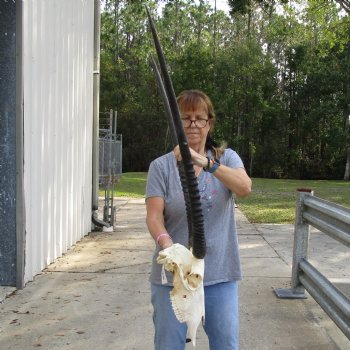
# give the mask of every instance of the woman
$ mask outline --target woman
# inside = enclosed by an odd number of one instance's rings
[[[205,258],[204,290],[205,298],[205,321],[204,328],[209,340],[210,350],[229,350],[238,349],[238,296],[237,281],[241,279],[241,273],[234,210],[233,194],[242,198],[251,192],[251,181],[246,173],[241,158],[232,150],[216,146],[211,137],[215,122],[215,115],[211,101],[207,95],[198,90],[186,90],[179,95],[177,100],[181,117],[188,142],[199,186],[204,222],[207,250]],[[161,274],[161,267],[156,261],[159,251],[177,243],[187,246],[188,238],[188,230],[185,203],[177,168],[177,160],[181,159],[178,145],[173,151],[158,158],[151,163],[149,170],[146,190],[147,224],[149,231],[156,243],[150,279],[152,296],[152,304],[154,309],[153,318],[155,329],[155,350],[182,350],[185,346],[187,326],[177,320],[171,306],[169,295],[171,288],[171,275],[166,276],[170,284],[162,285]]]

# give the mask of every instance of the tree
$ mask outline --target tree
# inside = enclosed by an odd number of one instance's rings
[[[218,120],[215,135],[218,140],[226,140],[230,146],[240,153],[249,172],[255,176],[309,178],[343,178],[348,168],[346,161],[350,142],[347,131],[349,110],[349,36],[350,31],[349,16],[345,16],[335,1],[297,0],[303,7],[294,6],[296,1],[273,1],[253,0],[231,1],[231,16],[210,7],[206,1],[182,0],[146,1],[153,15],[177,94],[187,88],[202,88],[213,100]],[[166,136],[166,119],[153,74],[149,66],[149,54],[154,51],[144,7],[146,0],[136,2],[123,0],[106,0],[101,24],[101,110],[118,109],[118,132],[123,133],[124,152],[123,170],[147,170],[149,162],[170,148]]]

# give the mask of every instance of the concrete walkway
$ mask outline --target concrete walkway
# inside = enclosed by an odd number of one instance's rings
[[[148,277],[154,244],[148,235],[145,223],[145,210],[144,199],[118,199],[117,204],[117,227],[113,233],[91,233],[26,286],[23,290],[16,291],[12,288],[0,287],[0,295],[3,301],[0,307],[0,350],[42,349],[107,350],[153,350],[153,330]],[[311,297],[304,300],[280,300],[274,295],[273,288],[289,287],[291,271],[293,238],[293,225],[251,225],[238,209],[238,222],[241,257],[245,278],[240,284],[240,350],[277,350],[308,349],[313,350],[350,349],[350,342],[338,329]],[[349,295],[350,275],[350,250],[317,232],[313,232],[310,246],[311,258],[314,265],[335,282]],[[196,348],[200,350],[209,349],[204,332],[200,326]],[[192,349],[192,345],[188,344],[185,349]]]

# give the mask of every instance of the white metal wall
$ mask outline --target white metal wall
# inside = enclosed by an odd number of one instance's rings
[[[94,22],[94,0],[24,0],[24,36],[23,40],[24,68],[23,74],[24,86],[24,177],[26,234],[25,253],[25,284],[90,231],[91,227],[92,155],[93,87],[93,44]]]

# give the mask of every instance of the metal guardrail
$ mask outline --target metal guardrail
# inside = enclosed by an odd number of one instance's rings
[[[313,191],[303,189],[298,192],[295,223],[291,289],[285,289],[279,288],[274,291],[279,298],[298,299],[306,299],[305,288],[309,293],[328,315],[336,324],[346,337],[350,339],[350,299],[345,295],[312,265],[308,260],[308,250],[310,235],[310,225],[318,229],[332,238],[349,247],[350,247],[350,209],[322,199],[313,196]]]

